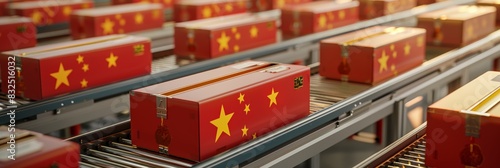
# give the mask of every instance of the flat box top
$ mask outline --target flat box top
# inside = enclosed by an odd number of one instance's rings
[[[181,0],[176,3],[179,5],[188,5],[195,6],[211,4],[228,3],[233,2],[244,1],[246,0]]]
[[[192,21],[184,22],[179,23],[175,24],[175,27],[179,27],[191,29],[196,29],[213,30],[232,27],[237,26],[249,25],[263,22],[272,21],[276,21],[276,19],[271,16],[262,15],[247,13],[243,13],[241,14],[237,14],[225,16],[211,18]]]
[[[350,45],[376,48],[397,42],[398,41],[418,35],[425,34],[426,30],[421,28],[401,27],[392,27],[380,26],[371,27],[366,29],[360,30],[323,40],[320,42],[322,43],[347,44]]]
[[[41,59],[48,58],[61,55],[62,54],[81,53],[99,49],[104,49],[109,48],[115,46],[146,41],[151,41],[147,38],[143,37],[132,36],[126,35],[109,35],[107,36],[95,37],[86,39],[63,42],[55,44],[39,46],[30,48],[16,50],[4,52],[1,54],[6,55],[11,55],[31,58],[36,59]]]
[[[103,16],[117,14],[122,13],[126,13],[143,11],[147,11],[157,9],[162,9],[162,5],[160,4],[140,3],[132,3],[134,4],[130,4],[116,5],[103,7],[84,9],[73,12],[73,15],[90,16],[94,16],[92,17],[99,16]]]
[[[7,16],[5,17],[0,17],[0,25],[6,25],[18,23],[30,23],[32,22],[30,18],[17,16]]]
[[[284,7],[282,10],[287,11],[292,11],[309,12],[318,13],[331,11],[338,10],[355,7],[359,6],[359,2],[357,1],[347,0],[331,1],[327,1],[323,0],[325,1],[315,1],[306,3],[299,5],[293,5]]]
[[[448,8],[419,15],[418,18],[421,19],[433,19],[450,20],[467,20],[481,16],[489,13],[493,13],[497,12],[495,7],[487,6],[473,6],[475,5],[469,6],[463,5],[461,6],[457,6]]]
[[[468,83],[445,97],[431,105],[429,108],[436,109],[443,109],[455,111],[467,110],[497,88],[500,87],[500,72],[489,71]],[[500,105],[496,104],[498,105],[495,106],[487,112],[492,116],[496,117],[500,117]]]
[[[53,6],[57,6],[70,5],[86,3],[93,3],[93,1],[89,0],[48,0],[44,1],[39,1],[19,2],[15,2],[10,4],[9,7],[11,9],[24,9],[39,8]]]
[[[496,5],[500,5],[500,0],[477,0],[477,4],[489,4]]]

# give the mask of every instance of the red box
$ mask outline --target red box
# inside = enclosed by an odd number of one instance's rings
[[[486,6],[492,6],[496,8],[496,24],[499,25],[500,25],[500,1],[494,0],[477,0],[477,5]]]
[[[288,5],[296,5],[304,3],[310,2],[313,0],[250,0],[250,5],[251,3],[250,10],[253,11],[263,11],[276,9],[280,9]]]
[[[179,0],[111,0],[112,5],[117,5],[133,3],[153,3],[162,4],[163,8],[164,9],[173,8],[173,5]]]
[[[345,81],[373,84],[381,82],[420,65],[423,63],[425,55],[425,29],[400,27],[387,27],[377,26],[326,39],[320,42],[320,65],[319,74],[325,77]]]
[[[288,35],[303,35],[326,30],[351,24],[359,21],[358,12],[359,1],[346,1],[342,2],[330,1],[313,1],[315,2],[306,3],[299,5],[284,7],[281,13],[281,26],[283,34]]]
[[[13,11],[15,15],[28,17],[32,18],[33,22],[36,26],[47,25],[65,22],[69,21],[70,15],[73,11],[80,9],[84,9],[93,7],[93,1],[87,0],[51,0],[49,1],[43,1],[21,2],[17,2],[13,3],[12,2],[8,9]]]
[[[500,128],[500,107],[498,104],[500,93],[500,72],[495,72],[491,71],[483,74],[430,106],[429,106],[427,115],[426,142],[425,160],[426,166],[433,167],[498,167],[498,156],[500,156],[500,145],[498,145],[500,138],[497,133]]]
[[[196,20],[209,18],[228,15],[247,12],[246,0],[179,0],[174,6],[174,22],[180,22]]]
[[[496,8],[489,6],[457,6],[419,15],[417,27],[424,28],[427,30],[427,43],[437,45],[456,47],[467,45],[486,36],[496,30],[495,25]]]
[[[276,18],[245,13],[235,15],[227,16],[180,23],[175,25],[174,36],[174,52],[177,56],[186,57],[191,57],[199,59],[206,59],[234,53],[262,46],[277,42],[276,32],[277,34]]]
[[[139,3],[141,4],[128,4],[97,8],[91,9],[79,10],[72,13],[70,21],[71,33],[73,39],[79,39],[114,34],[122,34],[164,27],[163,26],[164,22],[164,18],[162,6],[158,4]]]
[[[1,152],[0,163],[1,167],[32,168],[30,167],[45,168],[53,167],[66,168],[79,168],[80,152],[80,148],[78,144],[71,142],[58,139],[38,133],[18,129],[14,127],[0,126],[0,146]],[[9,149],[11,149],[13,146],[16,150],[11,153]],[[14,161],[10,158],[16,159]],[[16,155],[12,155],[13,152]]]
[[[150,40],[147,38],[122,35],[109,35],[111,36],[98,37],[30,48],[0,53],[0,65],[3,67],[11,67],[15,66],[15,71],[0,70],[2,81],[15,81],[16,96],[37,100],[52,97],[63,94],[79,91],[136,77],[149,74],[151,70],[152,55],[150,49]],[[9,89],[6,85],[2,85],[2,92],[7,93]],[[10,79],[13,75],[15,79]]]
[[[252,61],[245,62],[231,65],[132,91],[130,99],[131,105],[131,133],[132,143],[140,148],[161,152],[165,149],[169,149],[167,154],[195,161],[201,161],[234,147],[242,143],[258,137],[308,115],[309,111],[309,85],[310,71],[308,67],[296,65],[274,64]]]
[[[35,46],[37,44],[36,33],[36,28],[30,19],[25,17],[11,16],[13,17],[0,17],[0,41],[2,41],[2,45],[0,45],[0,51],[4,51],[13,50]]]
[[[417,4],[416,0],[359,0],[360,4],[360,19],[370,19],[387,15],[407,10],[412,8],[416,6]]]

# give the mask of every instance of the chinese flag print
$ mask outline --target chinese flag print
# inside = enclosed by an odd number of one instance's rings
[[[43,84],[43,92],[48,95],[54,95],[64,93],[71,91],[80,90],[97,86],[107,83],[114,82],[131,76],[143,74],[148,70],[140,72],[134,67],[148,68],[148,58],[143,58],[151,56],[146,54],[149,53],[145,48],[149,47],[150,44],[140,43],[132,46],[127,46],[117,47],[116,50],[106,50],[98,52],[90,52],[72,55],[56,59],[52,58],[46,61],[41,61],[41,67],[47,67],[41,69]]]
[[[127,16],[123,16],[122,14],[117,14],[113,16],[110,16],[97,19],[97,23],[101,23],[97,26],[101,29],[95,33],[99,36],[104,35],[117,34],[121,34],[135,31],[143,29],[150,27],[147,23],[156,23],[153,25],[158,25],[158,23],[162,23],[164,19],[163,16],[162,10],[158,9],[153,9],[155,10],[138,12],[131,14],[123,14]]]
[[[70,15],[73,11],[80,9],[85,9],[93,7],[92,1],[82,1],[82,3],[66,4],[58,6],[44,6],[47,5],[54,5],[47,2],[42,2],[36,1],[34,2],[22,2],[25,3],[35,3],[40,4],[41,7],[33,9],[25,9],[22,11],[16,11],[16,14],[19,15],[30,17],[35,25],[39,26],[42,25],[47,25],[69,21]]]

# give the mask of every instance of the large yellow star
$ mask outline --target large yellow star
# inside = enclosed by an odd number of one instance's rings
[[[242,130],[242,137],[246,136],[248,131],[248,129],[245,124],[244,127],[240,130]]]
[[[269,98],[270,102],[269,106],[270,108],[272,104],[276,104],[277,106],[277,97],[279,93],[280,92],[276,92],[275,93],[274,88],[272,88],[272,93],[267,96]]]
[[[225,112],[223,105],[222,104],[219,118],[216,119],[211,121],[210,123],[217,127],[217,130],[215,142],[217,142],[219,138],[223,132],[230,136],[230,132],[228,124],[230,121],[234,113],[233,113],[226,115]]]
[[[245,95],[241,93],[240,93],[238,98],[240,105],[243,101],[244,103],[244,97]]]
[[[222,32],[221,37],[218,38],[217,41],[219,44],[219,51],[221,51],[225,49],[227,50],[229,49],[229,45],[228,44],[231,38],[227,36],[226,36],[225,32]]]
[[[410,54],[411,48],[411,46],[407,43],[404,48],[405,56]]]
[[[89,70],[89,64],[84,64],[82,68],[83,71],[86,72]]]
[[[78,55],[77,60],[77,61],[79,64],[84,62],[84,57],[80,55]]]
[[[251,39],[252,38],[254,38],[258,36],[258,28],[257,28],[254,26],[252,26],[250,30]]]
[[[83,88],[87,87],[88,81],[87,82],[84,78],[80,83],[82,88]]]
[[[245,107],[244,111],[247,115],[250,110],[250,104],[246,104]]]
[[[339,19],[342,20],[345,18],[345,12],[346,11],[342,10],[340,12],[339,10],[338,16],[339,14]]]
[[[109,17],[108,19],[107,17],[104,22],[101,24],[102,30],[103,28],[103,33],[104,35],[108,34],[112,34],[113,32],[113,28],[115,24],[114,22],[110,21]]]
[[[37,24],[41,22],[42,17],[42,13],[36,10],[32,13],[31,17],[34,24]]]
[[[225,6],[225,11],[230,12],[232,12],[233,8],[232,4],[230,3],[226,3]]]
[[[382,54],[382,55],[378,60],[379,64],[380,64],[379,72],[380,74],[383,70],[387,70],[387,62],[389,57],[386,54],[384,50]]]
[[[117,65],[116,60],[117,62],[118,56],[116,56],[112,53],[110,53],[110,55],[107,59],[106,57],[106,61],[108,62],[108,68],[112,67],[112,66],[116,67]]]
[[[207,18],[211,17],[212,13],[212,11],[210,7],[208,6],[207,6],[203,8],[202,13],[203,18]]]
[[[63,9],[63,12],[65,16],[69,16],[71,14],[72,10],[73,9],[69,6],[65,6]]]
[[[326,27],[326,24],[327,20],[325,15],[320,15],[319,20],[318,18],[319,27],[322,28]]]
[[[142,24],[143,23],[143,19],[144,19],[142,15],[143,14],[137,13],[135,16],[135,23],[138,24]]]
[[[68,76],[71,74],[72,70],[72,69],[65,70],[63,65],[61,62],[59,68],[58,72],[53,73],[49,74],[56,79],[56,82],[55,89],[59,89],[58,88],[61,84],[65,84],[66,86],[70,86],[68,79]]]

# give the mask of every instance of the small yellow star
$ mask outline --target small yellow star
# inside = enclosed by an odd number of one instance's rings
[[[123,26],[126,24],[126,20],[124,19],[120,19],[119,22],[120,25]]]
[[[119,19],[123,16],[120,14],[116,14],[115,17],[117,19]]]
[[[113,32],[114,22],[110,21],[109,17],[108,19],[107,17],[104,22],[101,24],[102,30],[103,28],[103,33],[104,35],[108,34],[112,34]]]
[[[320,15],[320,17],[318,19],[319,27],[322,28],[326,27],[327,20],[325,15]]]
[[[135,23],[138,24],[142,24],[143,23],[143,19],[144,19],[141,13],[137,13],[135,16]]]
[[[343,10],[339,11],[339,15],[338,13],[340,20],[343,20],[345,17],[345,12],[346,11]]]
[[[378,59],[379,65],[380,63],[379,73],[382,73],[383,70],[387,70],[387,61],[389,57],[386,54],[384,50],[382,54],[382,56]]]
[[[59,89],[58,88],[61,84],[65,84],[66,86],[70,86],[68,79],[68,76],[71,74],[72,70],[72,69],[65,70],[63,65],[61,62],[59,68],[58,72],[53,73],[49,74],[56,79],[56,82],[55,89]]]
[[[153,9],[152,14],[153,19],[158,19],[160,15],[160,10],[154,10]]]
[[[417,45],[418,47],[422,47],[424,44],[424,36],[419,36],[417,39]]]
[[[217,41],[219,45],[219,51],[223,51],[224,49],[228,50],[229,49],[229,45],[230,37],[226,36],[225,32],[222,32],[221,37],[218,38]]]
[[[86,72],[89,70],[89,64],[84,64],[82,68],[83,71]]]
[[[275,93],[274,88],[272,88],[272,93],[267,96],[269,98],[270,102],[269,106],[270,108],[272,104],[278,105],[277,104],[277,97],[279,93],[280,92],[276,92]]]
[[[220,113],[219,118],[216,119],[211,121],[210,123],[217,127],[217,130],[215,142],[217,142],[219,138],[223,132],[230,136],[230,130],[228,124],[230,121],[234,113],[229,113],[231,114],[226,115],[223,105],[222,104]]]
[[[391,51],[394,51],[395,47],[394,43],[393,45],[392,43],[390,46]]]
[[[236,33],[235,35],[235,39],[238,40],[242,37],[241,36],[240,33]]]
[[[473,37],[474,35],[474,30],[473,26],[468,26],[466,32],[467,30],[467,36],[469,37]]]
[[[251,30],[250,28],[250,32],[251,38],[254,38],[258,36],[258,30],[255,26],[252,26]]]
[[[164,4],[169,5],[167,4],[171,4],[171,0],[163,0]]]
[[[285,0],[277,0],[276,4],[277,8],[281,8],[284,7],[285,3]]]
[[[233,48],[234,52],[238,52],[239,51],[239,47],[240,46],[237,45],[233,46]]]
[[[41,22],[42,18],[42,13],[36,10],[32,13],[31,17],[34,24],[37,24]]]
[[[225,6],[225,10],[228,12],[232,12],[233,8],[232,4],[230,3],[226,3]]]
[[[245,104],[245,109],[244,110],[247,115],[250,110],[250,104]]]
[[[245,95],[241,93],[240,93],[238,98],[240,105],[243,101],[244,103],[244,97]]]
[[[220,13],[220,9],[218,5],[214,4],[212,4],[212,8],[213,8],[216,14]]]
[[[405,56],[410,54],[411,47],[407,42],[404,48]]]
[[[82,8],[85,9],[90,7],[89,3],[86,3],[82,5]]]
[[[247,136],[248,127],[247,129],[246,125],[243,125],[245,126],[241,129],[242,131],[242,137]]]
[[[256,133],[255,133],[252,135],[254,140],[255,138],[256,140],[257,136]]]
[[[207,18],[211,17],[212,13],[212,11],[210,7],[207,6],[203,8],[202,13],[203,18]]]
[[[79,64],[84,62],[84,57],[80,55],[78,55],[77,60],[77,61]]]
[[[395,58],[397,58],[397,52],[395,51],[393,51],[392,57]]]
[[[87,87],[88,81],[87,82],[84,78],[80,83],[81,83],[81,86],[82,88]]]
[[[333,13],[334,12],[328,12],[327,15],[329,20],[334,20],[335,16]]]
[[[236,33],[237,32],[237,28],[236,27],[232,27],[231,29],[232,33]]]
[[[63,12],[65,16],[69,16],[71,14],[72,10],[73,9],[69,6],[65,6],[63,9]]]
[[[395,64],[391,65],[391,70],[395,76],[396,74],[397,76],[398,72],[395,65],[393,65]]]
[[[106,57],[106,61],[108,62],[108,68],[112,67],[112,66],[116,67],[117,65],[116,60],[117,62],[118,56],[116,56],[112,53],[110,53],[110,55],[107,59]]]

